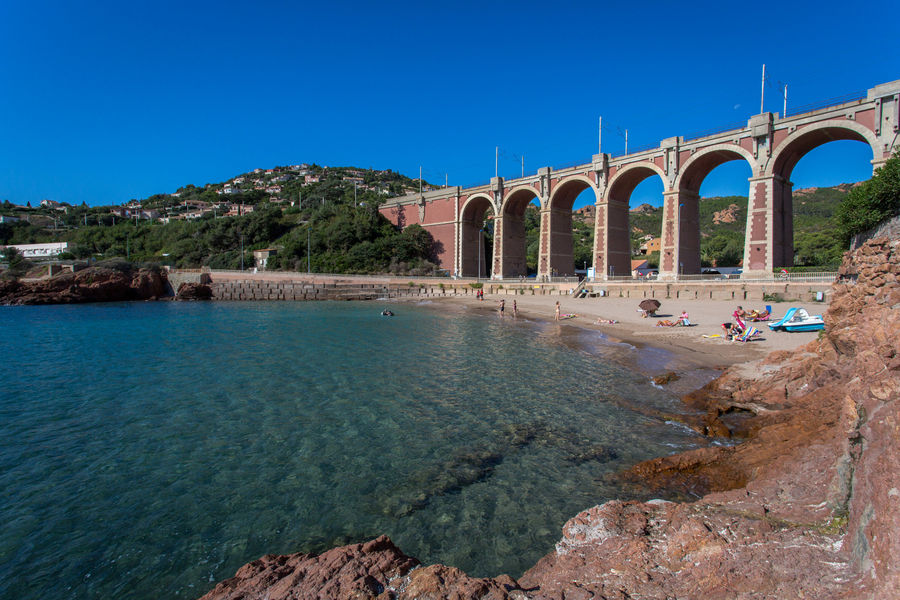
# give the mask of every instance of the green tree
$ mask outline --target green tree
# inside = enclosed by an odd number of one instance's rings
[[[835,216],[839,235],[846,246],[853,236],[873,228],[882,222],[900,213],[900,152],[897,152],[876,171],[872,178],[852,190],[836,209]]]
[[[30,261],[26,260],[16,248],[9,246],[4,249],[4,257],[8,264],[8,268],[4,273],[4,277],[18,278],[25,274],[31,266]]]

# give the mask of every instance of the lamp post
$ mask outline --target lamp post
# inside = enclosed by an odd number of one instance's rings
[[[311,272],[311,265],[310,244],[310,240],[311,222],[307,220],[308,221],[299,221],[298,224],[303,224],[307,225],[307,273],[310,274]]]
[[[484,228],[479,229],[478,252],[478,280],[482,279],[481,278],[482,258],[482,252],[483,236]]]

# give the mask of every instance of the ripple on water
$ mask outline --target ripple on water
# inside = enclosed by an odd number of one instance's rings
[[[4,308],[0,313],[3,393],[0,401],[0,577],[0,598],[157,598],[161,592],[195,597],[260,554],[318,550],[387,533],[407,552],[426,562],[445,562],[477,576],[520,573],[554,546],[564,521],[583,508],[635,491],[619,489],[610,475],[638,461],[696,446],[700,441],[692,431],[633,413],[622,406],[638,401],[660,410],[676,407],[677,399],[633,373],[572,346],[553,328],[525,324],[511,328],[493,315],[451,314],[406,304],[396,318],[384,319],[369,303],[135,303],[76,306]]]

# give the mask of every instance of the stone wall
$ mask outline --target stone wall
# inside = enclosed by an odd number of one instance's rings
[[[900,214],[891,219],[882,223],[869,231],[854,236],[851,242],[851,250],[855,250],[868,240],[878,237],[885,237],[892,240],[900,239]]]
[[[460,286],[416,285],[389,283],[331,282],[292,280],[270,280],[254,278],[245,280],[237,280],[211,281],[212,300],[259,301],[264,300],[299,301],[334,300],[372,300],[382,298],[455,295],[466,294],[471,288],[464,289]]]

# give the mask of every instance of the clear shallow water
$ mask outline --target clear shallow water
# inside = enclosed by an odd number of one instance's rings
[[[639,492],[617,488],[609,475],[637,462],[704,443],[683,427],[646,418],[621,407],[623,400],[674,408],[678,401],[640,376],[564,344],[557,325],[538,326],[492,317],[452,314],[399,304],[396,318],[379,317],[381,306],[371,303],[146,303],[0,308],[0,599],[196,597],[261,554],[314,551],[387,533],[404,551],[424,561],[455,565],[478,577],[508,572],[515,577],[554,547],[564,522],[580,510],[615,497],[635,497]]]

